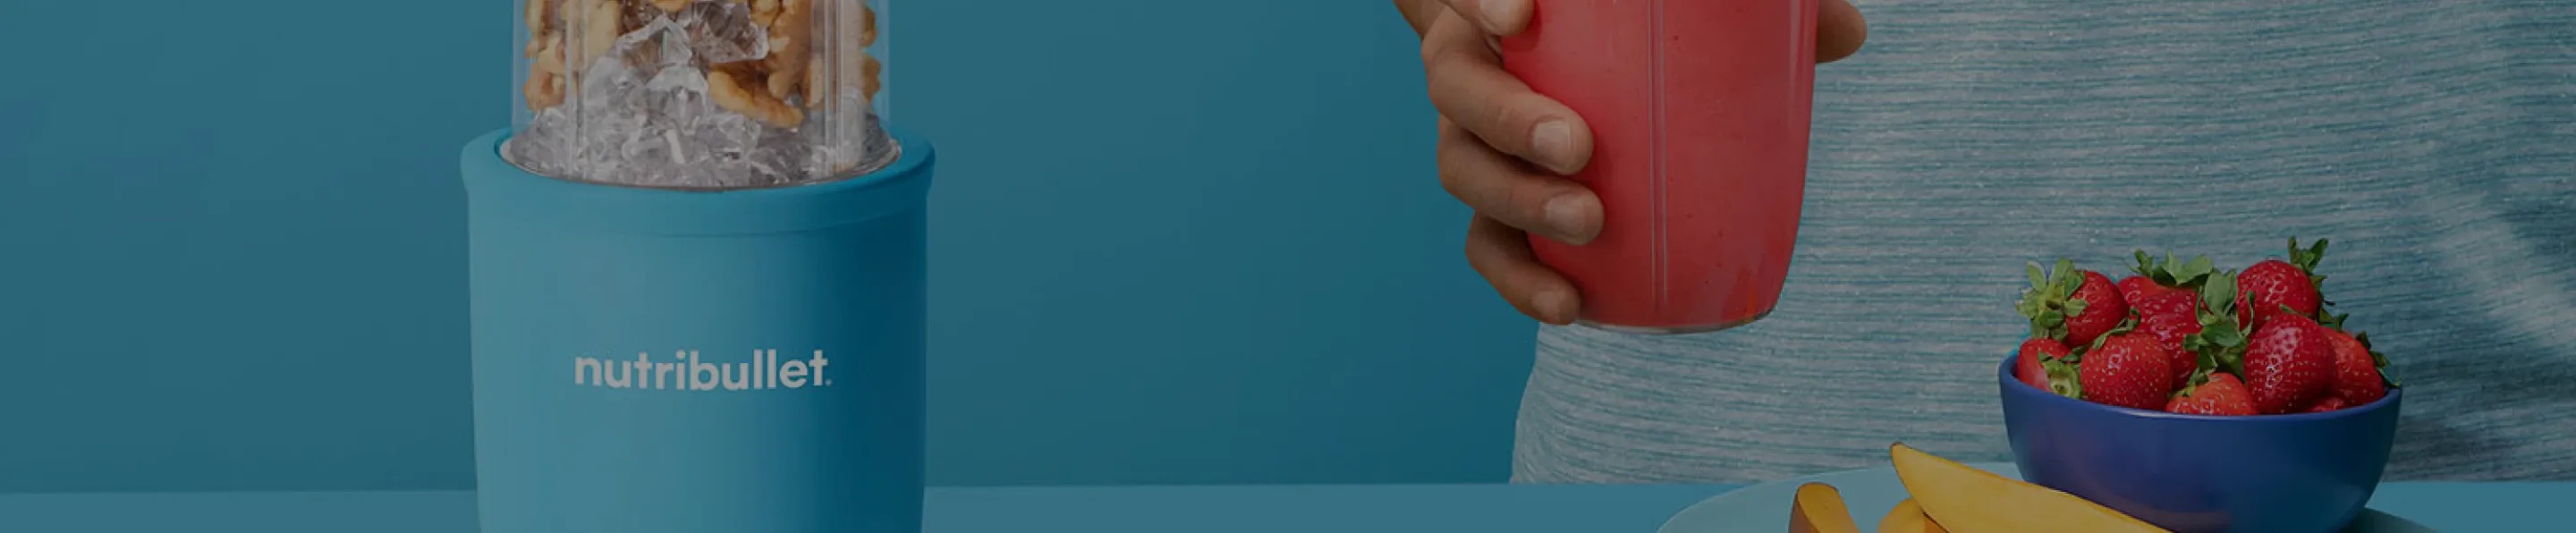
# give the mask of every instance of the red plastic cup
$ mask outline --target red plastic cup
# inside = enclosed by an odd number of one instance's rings
[[[1758,321],[1775,307],[1790,264],[1803,197],[1813,92],[1817,0],[1537,0],[1529,29],[1500,43],[1506,68],[1540,93],[1564,103],[1590,124],[1595,150],[1587,168],[1572,177],[1598,194],[1606,217],[1598,238],[1576,247],[1533,235],[1531,242],[1540,261],[1569,277],[1582,294],[1581,324],[1612,330],[1662,334],[1716,331]]]

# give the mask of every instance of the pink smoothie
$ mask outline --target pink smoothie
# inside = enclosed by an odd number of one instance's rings
[[[1538,0],[1530,29],[1501,43],[1507,69],[1538,91],[1571,107],[1588,122],[1596,143],[1589,167],[1573,177],[1599,194],[1607,219],[1597,240],[1579,247],[1533,236],[1532,243],[1541,261],[1570,277],[1582,293],[1582,322],[1611,329],[1661,333],[1707,332],[1746,324],[1768,314],[1778,299],[1791,258],[1799,217],[1808,152],[1817,0]]]

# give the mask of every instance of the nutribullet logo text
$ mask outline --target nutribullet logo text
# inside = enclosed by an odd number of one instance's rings
[[[655,360],[650,353],[639,352],[632,360],[585,357],[574,357],[574,384],[608,388],[698,391],[731,391],[789,389],[829,386],[832,381],[825,375],[829,362],[822,350],[815,350],[810,358],[781,360],[777,350],[752,350],[749,361],[725,363],[702,362],[698,350],[676,350],[668,360]]]

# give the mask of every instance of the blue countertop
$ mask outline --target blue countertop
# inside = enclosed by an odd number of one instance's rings
[[[928,491],[925,528],[928,533],[988,533],[1034,531],[1115,531],[1132,533],[1233,532],[1392,532],[1471,531],[1482,533],[1590,532],[1652,532],[1673,514],[1698,501],[1737,487],[1733,485],[1299,485],[1295,486],[939,488]],[[0,494],[0,531],[58,533],[262,532],[267,533],[463,533],[475,531],[473,493],[464,491],[387,492]],[[2576,503],[2576,483],[2456,483],[2410,482],[2383,485],[2370,507],[2446,532],[2554,530],[2565,524],[2546,515]]]

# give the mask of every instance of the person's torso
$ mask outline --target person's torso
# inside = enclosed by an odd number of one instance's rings
[[[1861,2],[1873,35],[1858,56],[1820,69],[1810,181],[1790,280],[1776,312],[1754,325],[1712,334],[1645,338],[1580,328],[1544,327],[1520,422],[1514,480],[1529,482],[1753,481],[1880,464],[1893,439],[1968,461],[2009,461],[1996,399],[1997,366],[2029,330],[2011,304],[2027,284],[2023,263],[2066,257],[2116,278],[2127,273],[2133,249],[2208,255],[2233,269],[2282,252],[2288,238],[2333,240],[2321,266],[2327,298],[2388,355],[2408,390],[2392,478],[2576,479],[2576,11],[2553,1],[2245,2]]]

